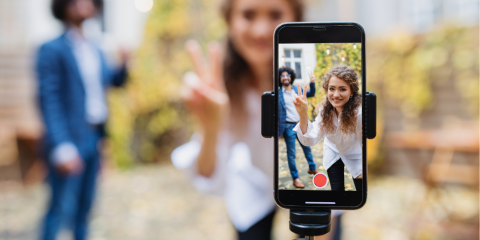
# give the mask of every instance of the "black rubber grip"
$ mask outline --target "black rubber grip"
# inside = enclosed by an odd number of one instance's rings
[[[365,103],[365,117],[366,115],[365,124],[365,134],[366,138],[371,139],[375,138],[376,136],[376,94],[372,92],[366,92]]]
[[[274,101],[275,97],[274,92],[270,91],[262,93],[262,98],[261,121],[261,132],[262,136],[266,138],[270,138],[274,136],[275,130],[274,126],[275,127],[276,125],[274,121],[274,108],[275,106]]]

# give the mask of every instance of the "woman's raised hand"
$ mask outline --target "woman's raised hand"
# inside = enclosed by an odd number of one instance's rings
[[[209,131],[214,130],[218,130],[227,115],[229,99],[225,87],[223,79],[220,45],[215,42],[209,44],[208,48],[209,58],[209,63],[204,59],[200,45],[195,40],[189,40],[186,44],[186,49],[193,63],[195,69],[195,73],[189,72],[184,75],[184,85],[182,89],[181,95],[188,108],[199,120],[204,130]]]
[[[299,84],[297,84],[299,95],[295,94],[295,91],[294,94],[293,102],[298,113],[300,117],[300,118],[305,117],[308,119],[308,105],[306,93],[307,89],[306,91],[307,84],[304,85],[304,87],[303,91]]]

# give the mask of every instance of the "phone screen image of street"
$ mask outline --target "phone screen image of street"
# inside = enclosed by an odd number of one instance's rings
[[[363,159],[362,148],[362,106],[361,92],[362,77],[361,43],[312,43],[308,44],[279,44],[278,73],[279,79],[278,128],[278,190],[312,190],[335,191],[362,191],[362,163]],[[300,123],[302,118],[307,119],[311,123],[302,128]]]
[[[290,175],[286,151],[286,145],[284,141],[280,139],[279,144],[279,179],[278,188],[281,190],[293,190],[300,189],[293,185],[292,179]],[[304,155],[303,154],[301,146],[298,143],[296,146],[296,152],[297,152],[295,161],[298,169],[300,179],[305,185],[305,190],[332,190],[329,181],[324,188],[317,188],[313,183],[313,176],[310,174],[308,174],[308,165]],[[317,143],[312,149],[314,162],[317,164],[319,173],[322,173],[328,176],[327,172],[323,166],[323,143]],[[344,172],[345,186],[345,191],[355,191],[355,186],[351,175],[346,168]]]

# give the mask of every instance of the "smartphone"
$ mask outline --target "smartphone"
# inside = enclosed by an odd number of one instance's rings
[[[365,34],[363,29],[358,23],[283,23],[276,28],[274,34],[274,84],[275,118],[276,122],[274,138],[275,160],[275,186],[274,197],[277,204],[282,208],[333,209],[357,209],[365,205],[367,194],[367,181],[365,119],[365,95],[366,91],[365,52]],[[308,104],[301,105],[299,99]],[[308,117],[308,124],[304,121]],[[304,119],[302,124],[299,119]]]

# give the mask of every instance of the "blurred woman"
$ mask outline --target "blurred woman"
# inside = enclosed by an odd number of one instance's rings
[[[300,122],[293,130],[297,132],[297,136],[301,143],[307,146],[313,146],[324,137],[323,165],[327,171],[331,186],[333,191],[344,191],[344,166],[350,172],[354,179],[354,184],[357,191],[362,191],[362,121],[361,96],[359,89],[358,75],[353,68],[343,65],[336,65],[324,76],[324,81],[322,86],[327,95],[326,99],[317,107],[319,113],[313,124],[308,121],[308,105],[305,91],[294,97],[294,103],[297,111],[300,117]]]
[[[303,13],[302,1],[297,0],[228,0],[223,3],[222,9],[223,15],[228,25],[228,32],[225,54],[222,58],[219,44],[214,43],[209,45],[209,62],[208,67],[204,62],[199,44],[194,41],[187,42],[186,47],[194,64],[196,73],[187,73],[184,78],[183,98],[191,112],[198,118],[200,125],[200,133],[194,135],[191,141],[177,148],[172,154],[172,160],[176,167],[189,171],[193,183],[198,190],[218,194],[224,196],[228,214],[238,233],[239,239],[270,239],[272,223],[276,207],[272,196],[273,176],[273,145],[270,139],[264,139],[261,135],[261,93],[272,90],[273,32],[276,26],[284,22],[301,21]]]

